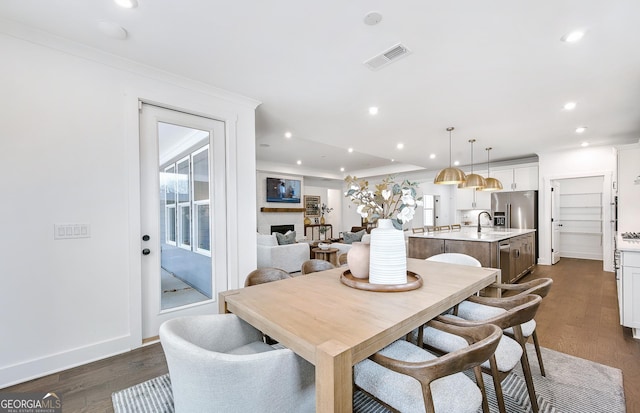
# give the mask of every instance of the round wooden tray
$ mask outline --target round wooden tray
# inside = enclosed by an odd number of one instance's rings
[[[407,283],[403,284],[370,284],[368,278],[364,279],[354,278],[349,269],[341,273],[340,281],[344,284],[350,287],[367,291],[384,292],[397,292],[408,291],[420,288],[423,284],[423,279],[417,274],[407,270]]]

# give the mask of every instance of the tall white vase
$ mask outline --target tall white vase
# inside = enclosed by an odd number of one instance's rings
[[[403,231],[395,229],[390,219],[379,219],[377,228],[371,230],[370,253],[369,284],[403,284],[407,283],[407,262],[405,241]]]

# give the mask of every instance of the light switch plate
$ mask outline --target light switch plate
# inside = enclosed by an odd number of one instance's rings
[[[90,237],[90,225],[85,223],[72,223],[70,224],[54,224],[54,239],[58,240],[65,239],[88,238]]]

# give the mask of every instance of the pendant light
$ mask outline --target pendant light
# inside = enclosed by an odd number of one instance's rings
[[[451,185],[460,183],[465,182],[466,178],[465,173],[461,170],[457,168],[451,166],[452,148],[451,132],[454,130],[454,127],[449,127],[446,129],[449,133],[449,137],[450,149],[449,151],[450,157],[449,167],[441,170],[438,174],[434,180],[434,184],[447,184]]]
[[[471,138],[468,142],[471,144],[471,174],[466,175],[466,181],[458,186],[458,188],[474,189],[478,189],[480,190],[486,186],[486,182],[484,178],[480,175],[473,173],[473,145],[476,140]]]
[[[486,148],[487,154],[487,171],[486,186],[481,191],[496,191],[504,189],[502,185],[498,179],[490,177],[490,162],[489,158],[491,147]]]

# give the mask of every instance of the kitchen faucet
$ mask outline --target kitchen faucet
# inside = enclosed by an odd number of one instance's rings
[[[492,218],[489,212],[485,211],[481,211],[478,215],[478,221],[477,232],[480,233],[481,231],[481,223],[480,218],[482,214],[486,214],[491,222]]]

